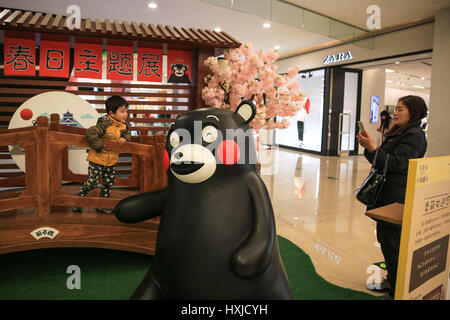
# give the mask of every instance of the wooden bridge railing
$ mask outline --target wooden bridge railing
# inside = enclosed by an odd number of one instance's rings
[[[18,209],[33,206],[38,207],[38,216],[44,216],[50,214],[52,206],[64,206],[99,207],[112,208],[121,198],[106,198],[92,197],[86,198],[67,194],[62,185],[63,181],[85,182],[88,175],[74,174],[68,167],[68,150],[69,146],[89,147],[84,134],[86,129],[59,125],[59,114],[52,114],[50,125],[48,117],[37,117],[36,126],[9,130],[0,134],[0,145],[20,145],[25,151],[25,190],[13,198],[0,199],[0,211]],[[132,155],[132,168],[129,177],[116,179],[115,186],[122,186],[138,188],[141,193],[162,188],[168,181],[164,170],[163,159],[165,135],[148,136],[146,132],[141,132],[141,136],[132,137],[132,141],[120,146],[115,141],[103,140],[105,147],[110,150]]]

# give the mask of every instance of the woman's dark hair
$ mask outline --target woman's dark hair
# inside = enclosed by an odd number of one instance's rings
[[[124,98],[120,96],[115,95],[108,98],[105,103],[106,111],[107,114],[109,114],[109,111],[116,113],[117,109],[122,106],[125,106],[128,110],[128,103]]]
[[[408,109],[410,114],[410,119],[409,123],[415,122],[420,120],[426,117],[428,109],[425,102],[422,98],[418,96],[409,95],[407,96],[401,97],[398,101],[403,103]]]
[[[383,116],[385,116],[385,119],[383,120],[381,120],[380,129],[385,129],[385,130],[389,128],[390,123],[391,119],[391,117],[388,111],[387,110],[383,110],[380,114],[380,119]]]

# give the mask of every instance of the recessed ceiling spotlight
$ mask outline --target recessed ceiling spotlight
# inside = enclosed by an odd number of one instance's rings
[[[151,9],[156,9],[158,6],[156,3],[152,2],[148,4],[148,7]]]
[[[266,23],[263,24],[263,28],[270,28],[271,26],[271,24],[266,22]]]
[[[394,63],[396,64],[400,64],[400,62],[398,61],[396,62]]]
[[[223,30],[221,28],[217,27],[213,29],[215,30],[214,31],[219,33]]]
[[[425,77],[421,77],[421,80],[425,80]]]
[[[390,80],[386,80],[387,83],[392,83],[394,81]]]
[[[276,45],[274,47],[275,50],[279,50],[281,47],[282,46]]]
[[[391,73],[396,71],[389,69],[385,69],[386,73]]]

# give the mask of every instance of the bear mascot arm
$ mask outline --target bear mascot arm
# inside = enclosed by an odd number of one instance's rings
[[[248,237],[239,247],[233,256],[233,266],[236,273],[243,278],[252,278],[257,276],[264,271],[270,262],[275,249],[276,241],[276,234],[273,210],[267,190],[259,175],[254,171],[246,175],[246,182],[252,201],[253,206],[252,221],[252,228]]]
[[[162,214],[163,213],[167,187],[162,189],[132,196],[121,200],[114,208],[114,214],[119,221],[127,223],[134,223],[144,221],[153,218]]]
[[[252,227],[249,236],[239,247],[232,258],[232,264],[235,271],[241,278],[251,278],[255,277],[264,271],[271,261],[276,245],[276,234],[273,210],[268,192],[262,180],[256,171],[251,171],[246,175],[245,180],[251,199],[253,208],[252,215]],[[253,119],[256,114],[256,109],[253,103],[244,100],[237,108],[236,111],[244,119],[247,125]]]

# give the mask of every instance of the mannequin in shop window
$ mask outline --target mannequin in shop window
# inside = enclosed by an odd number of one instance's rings
[[[375,164],[376,169],[383,170],[388,155],[389,155],[386,178],[376,202],[374,206],[368,206],[367,210],[385,206],[394,203],[405,203],[406,186],[407,180],[409,160],[424,157],[427,147],[426,137],[421,127],[421,120],[427,116],[427,106],[421,97],[408,95],[399,99],[397,103],[393,118],[394,126],[387,134],[382,144],[377,148],[372,138],[367,132],[359,132],[357,136],[360,145],[365,148],[364,155],[371,164],[378,148],[378,152]],[[385,259],[387,271],[387,279],[374,289],[379,292],[386,291],[386,299],[393,299],[395,295],[395,285],[397,273],[401,231],[400,226],[376,219],[377,223],[377,239],[380,244],[383,255]]]
[[[306,100],[302,108],[297,113],[297,123],[298,133],[299,147],[302,147],[303,145],[304,126],[304,122],[307,114],[309,114],[310,103],[309,98],[306,98]]]

